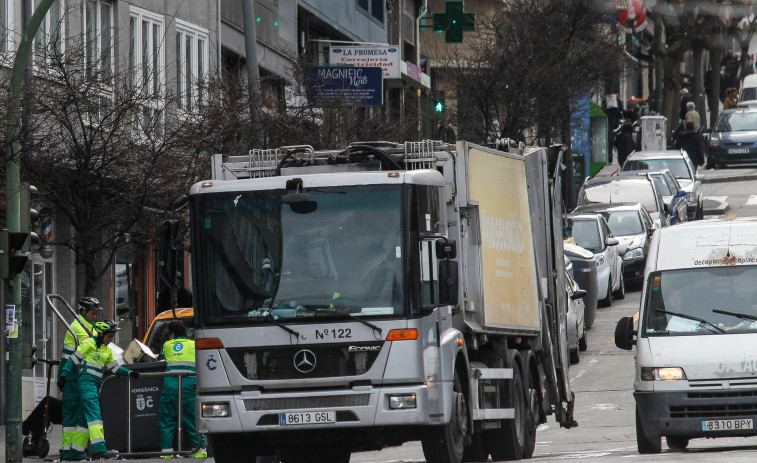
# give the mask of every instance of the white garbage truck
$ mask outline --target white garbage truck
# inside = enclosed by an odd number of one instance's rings
[[[518,147],[507,141],[498,150],[465,142],[424,141],[401,143],[355,143],[342,150],[317,151],[306,145],[252,151],[244,156],[214,155],[212,178],[192,186],[188,199],[196,328],[198,429],[207,436],[217,463],[254,462],[257,456],[274,455],[283,462],[348,462],[352,453],[420,440],[427,462],[442,463],[530,458],[534,451],[537,426],[553,414],[562,427],[575,426],[568,370],[565,276],[562,242],[559,150]]]

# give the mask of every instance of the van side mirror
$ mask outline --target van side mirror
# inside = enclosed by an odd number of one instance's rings
[[[458,270],[458,262],[453,260],[446,259],[439,261],[438,265],[439,287],[439,304],[440,306],[448,305],[457,306],[459,301],[458,292],[459,287]]]
[[[631,350],[632,346],[636,344],[634,337],[637,333],[634,329],[634,322],[633,317],[623,317],[617,323],[615,331],[615,343],[618,348],[626,350]]]

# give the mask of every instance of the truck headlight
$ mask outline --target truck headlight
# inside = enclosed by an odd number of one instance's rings
[[[205,418],[226,417],[230,417],[230,408],[228,402],[216,402],[212,403],[202,403],[202,417]]]
[[[641,381],[662,381],[683,380],[687,379],[683,369],[679,367],[663,367],[659,368],[647,367],[643,367],[641,370]]]
[[[416,408],[416,394],[404,394],[400,395],[389,395],[389,403],[390,409],[412,409]]]
[[[625,260],[629,260],[640,259],[644,257],[644,252],[642,248],[636,248],[629,250],[623,255],[623,259]]]

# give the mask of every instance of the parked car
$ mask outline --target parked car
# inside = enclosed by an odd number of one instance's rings
[[[638,151],[631,154],[622,167],[622,171],[646,170],[657,171],[664,169],[669,169],[678,181],[680,186],[687,194],[687,210],[689,219],[702,219],[704,208],[701,182],[705,176],[696,173],[696,169],[686,152],[681,150],[666,150],[664,151]],[[645,204],[651,215],[653,211]]]
[[[752,105],[757,105],[757,75],[752,74],[745,77],[742,83],[738,102],[737,107]]]
[[[751,106],[739,107],[721,112],[710,134],[707,161],[707,167],[712,168],[732,164],[757,162],[757,107]]]
[[[587,329],[592,327],[596,316],[598,287],[597,272],[597,261],[592,252],[574,244],[568,243],[563,243],[564,255],[569,259],[573,266],[573,276],[580,289],[586,290],[586,294],[583,298],[585,309],[585,325]]]
[[[622,300],[625,296],[625,285],[623,275],[623,261],[617,250],[618,240],[613,236],[605,218],[600,214],[571,214],[567,217],[564,232],[564,238],[572,239],[573,243],[592,252],[597,260],[598,304],[603,307],[609,307],[613,297]]]
[[[590,179],[585,182],[578,194],[578,206],[596,203],[641,203],[646,208],[653,220],[656,228],[661,228],[669,225],[667,208],[659,191],[650,177],[646,176],[632,176],[628,177],[620,176]]]
[[[573,269],[572,264],[568,258],[564,256],[565,268],[566,275],[565,282],[565,289],[567,297],[567,320],[568,346],[571,364],[579,363],[580,357],[579,351],[585,351],[587,348],[587,336],[585,322],[585,306],[582,299],[586,294],[585,290],[579,288],[573,277]]]
[[[624,176],[633,175],[649,175],[652,179],[663,198],[663,200],[668,209],[668,218],[670,225],[688,221],[688,210],[687,193],[681,188],[679,183],[669,169],[664,169],[660,171],[629,171],[619,173]]]
[[[638,203],[620,203],[616,204],[593,204],[577,208],[573,213],[598,213],[603,215],[607,221],[613,235],[619,242],[617,249],[623,260],[624,277],[625,283],[640,282],[643,277],[651,239],[656,229],[650,216],[644,206]]]

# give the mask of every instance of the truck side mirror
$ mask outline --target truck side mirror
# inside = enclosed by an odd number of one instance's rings
[[[631,350],[632,346],[636,344],[634,337],[637,333],[633,328],[634,326],[634,322],[633,317],[623,317],[617,323],[615,331],[615,343],[618,348],[626,350]]]
[[[459,302],[458,291],[459,287],[458,272],[458,263],[457,261],[445,259],[439,261],[438,269],[439,283],[439,306],[449,305],[456,306]]]
[[[436,250],[436,255],[438,259],[453,259],[457,257],[456,246],[455,240],[447,239],[448,240],[440,239],[435,242]]]

